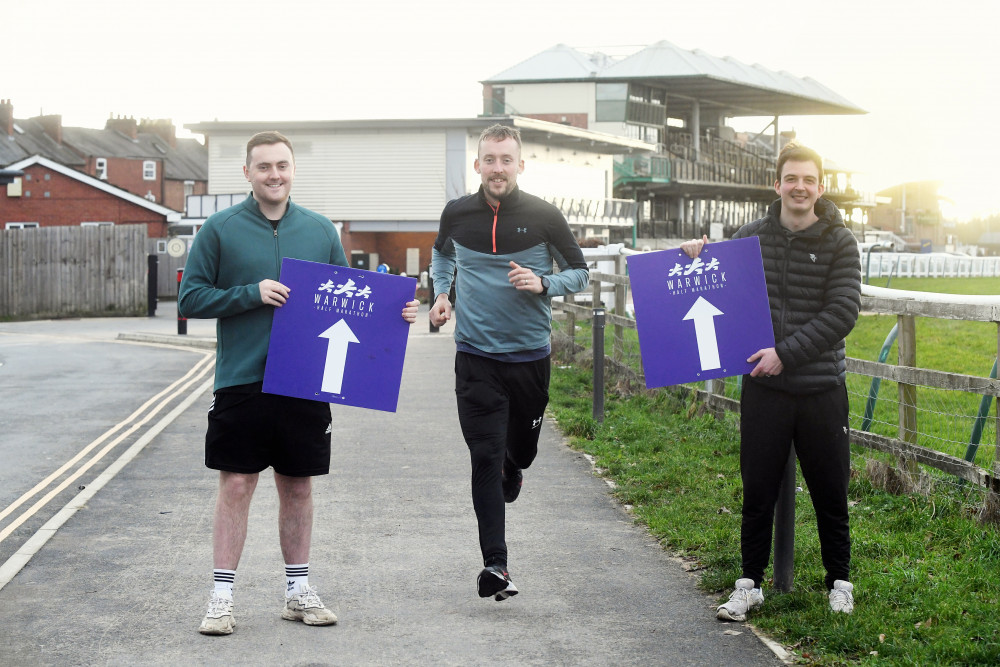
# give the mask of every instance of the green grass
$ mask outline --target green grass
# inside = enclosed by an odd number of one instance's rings
[[[916,361],[918,367],[969,375],[987,377],[997,356],[998,335],[996,322],[968,322],[930,318],[915,318],[917,344]],[[982,396],[921,387],[917,389],[918,428],[925,446],[959,457],[966,456],[973,425],[972,418],[979,413]],[[892,288],[917,291],[979,295],[1000,294],[1000,278],[905,278],[892,280]],[[897,320],[895,315],[864,315],[847,339],[848,355],[859,359],[876,360],[888,334]],[[897,436],[898,409],[897,404],[898,390],[895,382],[882,381],[879,388],[879,400],[874,413],[872,432],[892,437]],[[869,378],[849,376],[848,386],[852,396],[852,416],[861,416],[871,383]],[[983,445],[996,444],[996,419],[987,419],[980,440]],[[980,467],[991,468],[993,447],[979,447],[975,460]],[[887,358],[887,363],[895,363],[899,354],[894,344]],[[861,428],[860,418],[853,418],[852,427]],[[871,282],[884,286],[886,279]]]
[[[895,277],[891,279],[883,277],[870,279],[869,285],[903,290],[958,294],[979,295],[1000,294],[1000,278],[994,277],[952,278],[901,278]]]
[[[997,324],[984,322],[968,322],[916,317],[917,367],[988,378],[997,353]],[[972,419],[979,413],[982,396],[964,392],[945,391],[927,387],[917,387],[918,427],[922,445],[959,457],[965,456],[972,431]],[[889,315],[864,315],[847,339],[848,355],[859,359],[877,360],[887,336],[896,322],[896,317]],[[898,436],[898,390],[895,382],[881,381],[871,432],[891,437]],[[848,374],[848,386],[851,396],[852,428],[861,429],[861,417],[872,382],[868,377]],[[994,419],[987,419],[979,441],[985,445],[996,443]],[[982,467],[990,468],[992,459],[992,448],[980,447],[975,462]],[[898,356],[897,346],[892,344],[886,363],[896,363]]]
[[[833,616],[828,612],[814,515],[807,491],[796,496],[795,588],[791,593],[774,593],[766,581],[766,605],[750,619],[755,626],[794,652],[803,664],[933,665],[1000,663],[1000,624],[996,620],[996,604],[1000,597],[1000,527],[978,523],[969,509],[981,500],[981,491],[955,485],[940,485],[929,495],[891,495],[878,489],[856,470],[849,487],[853,545],[852,580],[856,587],[856,611],[850,616]],[[588,366],[557,360],[553,365],[550,409],[573,446],[594,455],[597,466],[617,484],[616,497],[633,508],[634,515],[662,544],[701,572],[701,586],[723,601],[740,573],[739,527],[742,496],[738,456],[738,431],[734,414],[719,420],[699,414],[690,398],[659,390],[607,396],[603,424],[592,419],[592,374]],[[996,324],[917,320],[918,362],[920,366],[984,376],[996,354]],[[850,356],[875,360],[895,317],[865,315],[848,342]],[[589,330],[576,335],[576,341],[589,346]],[[983,441],[995,444],[995,433]],[[909,281],[893,280],[893,288]],[[966,278],[958,284],[972,287]]]
[[[806,493],[797,494],[795,591],[785,595],[766,591],[767,603],[752,619],[753,624],[812,664],[996,664],[1000,659],[1000,629],[995,619],[995,603],[1000,597],[1000,530],[979,524],[967,514],[968,499],[939,493],[935,496],[894,496],[877,490],[858,474],[851,483],[853,557],[852,578],[857,590],[857,609],[851,617],[831,617],[827,608],[814,514]],[[594,455],[597,466],[617,483],[616,498],[633,507],[634,514],[664,546],[703,570],[701,586],[724,597],[740,574],[739,525],[742,496],[738,459],[738,434],[732,415],[721,421],[707,416],[687,417],[689,405],[662,391],[617,397],[606,402],[606,418],[600,425],[591,418],[590,371],[562,364],[553,369],[551,410],[573,446]]]

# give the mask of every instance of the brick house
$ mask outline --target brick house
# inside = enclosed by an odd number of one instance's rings
[[[36,155],[8,166],[10,170],[23,171],[23,176],[15,179],[0,192],[0,229],[8,229],[73,225],[145,224],[149,238],[166,238],[168,223],[180,220],[180,213],[123,190],[103,181],[44,157]]]
[[[26,119],[14,119],[13,106],[9,100],[0,100],[0,140],[0,169],[19,161],[37,155],[77,170],[139,196],[177,211],[183,211],[187,195],[207,193],[207,149],[195,139],[177,139],[175,126],[168,120],[136,120],[130,117],[110,117],[103,129],[72,127],[63,127],[61,115],[44,115]]]

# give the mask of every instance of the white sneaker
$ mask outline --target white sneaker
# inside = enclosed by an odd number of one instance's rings
[[[853,586],[850,582],[842,580],[835,580],[834,587],[829,593],[829,602],[831,610],[835,612],[849,614],[854,610]]]
[[[199,633],[207,635],[227,635],[233,632],[235,625],[233,614],[234,599],[221,596],[214,590],[208,606],[208,610],[199,628]]]
[[[717,619],[724,621],[745,621],[748,612],[762,605],[764,598],[761,588],[754,588],[752,579],[742,578],[736,581],[736,588],[730,596],[729,601],[717,608]]]
[[[286,598],[286,604],[281,617],[287,620],[300,621],[308,625],[318,626],[335,625],[338,619],[334,613],[325,607],[314,588],[306,587],[304,591]]]

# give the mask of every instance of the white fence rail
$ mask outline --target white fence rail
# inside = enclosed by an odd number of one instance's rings
[[[862,271],[869,279],[893,276],[911,278],[940,277],[1000,277],[1000,257],[975,257],[942,253],[902,253],[862,252]]]

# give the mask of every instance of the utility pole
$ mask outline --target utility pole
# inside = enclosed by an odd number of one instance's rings
[[[901,197],[901,205],[900,236],[905,238],[906,230],[906,183],[903,183],[901,187],[902,192]]]

